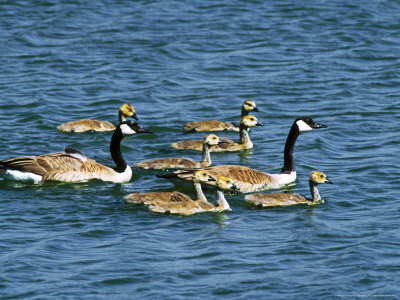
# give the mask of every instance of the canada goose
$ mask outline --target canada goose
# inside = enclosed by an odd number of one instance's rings
[[[207,120],[203,121],[197,121],[191,122],[184,124],[184,132],[188,133],[191,132],[214,131],[239,131],[239,127],[231,123],[214,120]],[[251,111],[259,112],[259,110],[256,106],[255,102],[250,100],[245,100],[242,106],[241,111],[241,117],[248,115]]]
[[[328,126],[317,123],[308,117],[299,117],[294,122],[291,128],[286,141],[284,151],[284,165],[279,174],[271,174],[263,172],[243,166],[237,165],[222,165],[205,168],[209,173],[213,177],[225,176],[230,177],[239,188],[242,193],[246,193],[259,191],[267,189],[279,188],[295,180],[296,178],[296,170],[293,156],[294,146],[299,134],[305,132],[320,128],[324,128]],[[178,182],[174,179],[190,180],[190,171],[184,171],[178,170],[173,173],[157,175],[159,177],[168,179],[175,182]]]
[[[95,179],[117,183],[129,182],[132,176],[132,170],[127,164],[120,151],[120,143],[123,138],[138,133],[151,133],[151,131],[145,129],[135,122],[131,121],[126,121],[118,125],[112,136],[110,146],[110,151],[112,158],[116,165],[115,168],[108,167],[88,158],[83,154],[77,150],[70,148],[66,148],[64,153],[54,153],[37,156],[26,156],[13,158],[0,161],[0,171],[4,171],[7,176],[15,180],[32,180],[36,183],[42,181],[52,180],[66,182],[77,182]]]
[[[253,148],[253,144],[250,139],[249,134],[249,129],[256,126],[263,126],[263,124],[257,120],[257,118],[251,115],[246,116],[242,117],[240,125],[240,143],[224,137],[226,143],[219,145],[212,146],[209,151],[213,152],[236,151],[242,150],[251,149]],[[202,151],[203,147],[203,140],[186,140],[178,142],[172,144],[172,147],[176,149],[189,149],[198,151]]]
[[[59,132],[72,132],[79,133],[89,131],[91,130],[100,132],[107,131],[111,131],[117,129],[114,125],[109,122],[105,121],[82,119],[83,120],[71,121],[58,126],[57,128]],[[120,107],[119,112],[119,123],[126,121],[126,118],[129,117],[136,118],[134,119],[138,120],[138,118],[133,107],[129,104],[125,103]]]
[[[332,184],[333,182],[329,180],[323,172],[319,171],[312,171],[309,177],[309,182],[310,190],[312,195],[312,199],[308,199],[298,194],[273,193],[267,194],[262,194],[258,193],[254,194],[246,195],[244,199],[253,205],[260,207],[288,206],[298,204],[305,204],[312,205],[320,203],[321,199],[317,186],[319,184],[325,183]]]
[[[161,192],[127,195],[126,200],[128,203],[132,203],[149,205],[149,209],[154,212],[185,215],[189,215],[201,212],[230,210],[230,207],[224,196],[224,191],[229,190],[237,190],[237,188],[230,178],[221,176],[216,181],[217,196],[215,205],[207,201],[201,189],[201,182],[215,181],[214,177],[209,176],[207,172],[203,171],[197,171],[193,173],[192,181],[195,187],[197,199],[195,200],[191,199],[188,195],[178,192]]]
[[[207,167],[211,165],[210,146],[216,145],[227,142],[223,139],[219,139],[219,137],[214,134],[210,134],[204,137],[203,143],[202,162],[195,161],[192,159],[183,157],[179,158],[165,158],[153,160],[147,160],[136,164],[137,167],[145,169],[165,169],[176,168],[185,169],[190,168],[194,169]]]

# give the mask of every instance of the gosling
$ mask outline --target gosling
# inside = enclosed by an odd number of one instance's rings
[[[321,198],[317,187],[319,183],[320,184],[325,183],[332,184],[333,182],[329,180],[323,172],[319,171],[313,171],[309,177],[309,183],[312,199],[308,199],[298,194],[273,193],[267,194],[256,193],[254,194],[246,195],[244,199],[248,202],[255,206],[260,207],[267,207],[288,206],[300,204],[315,205],[321,203]]]
[[[107,121],[103,121],[84,119],[75,121],[71,121],[60,125],[57,128],[59,132],[69,132],[80,133],[88,131],[98,131],[96,132],[112,131],[116,129],[116,126],[111,123]],[[126,117],[131,117],[138,120],[138,118],[133,107],[129,104],[125,103],[120,107],[119,112],[119,124],[127,120]]]
[[[239,128],[238,126],[228,122],[224,122],[215,120],[207,120],[203,121],[195,121],[184,124],[184,133],[197,132],[201,132],[222,131],[234,131],[239,132]],[[247,116],[251,111],[260,112],[256,105],[254,101],[249,100],[245,100],[242,106],[241,111],[241,117]]]
[[[251,115],[246,116],[242,117],[240,125],[240,143],[224,137],[226,143],[218,145],[212,146],[210,149],[211,152],[228,152],[252,149],[253,148],[253,144],[249,136],[249,132],[250,128],[257,126],[263,126],[263,124],[257,120],[257,118]],[[187,149],[199,151],[203,150],[203,140],[186,140],[184,141],[180,141],[172,144],[172,147],[176,149]]]

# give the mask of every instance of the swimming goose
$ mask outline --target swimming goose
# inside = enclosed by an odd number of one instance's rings
[[[26,156],[13,158],[0,161],[0,171],[5,172],[6,177],[16,180],[32,180],[36,183],[50,180],[66,182],[77,182],[95,179],[117,183],[130,182],[132,175],[132,170],[127,164],[120,151],[120,143],[123,138],[138,133],[150,133],[151,131],[145,129],[135,122],[131,121],[126,121],[118,125],[112,136],[110,146],[110,151],[112,158],[116,165],[115,168],[108,167],[89,158],[77,150],[70,148],[65,148],[65,153],[54,153],[37,156]]]
[[[317,186],[319,184],[325,183],[332,184],[332,180],[331,182],[322,171],[313,171],[309,177],[309,182],[310,190],[312,195],[312,199],[308,199],[298,194],[273,193],[267,194],[262,194],[258,193],[254,194],[246,195],[244,199],[253,205],[260,207],[292,206],[290,205],[303,204],[313,205],[321,203],[321,198]]]
[[[105,121],[82,119],[83,120],[71,121],[58,126],[57,128],[59,132],[72,132],[79,133],[89,131],[91,130],[100,132],[109,131],[115,130],[117,128],[109,122]],[[119,112],[119,123],[126,121],[126,118],[129,117],[136,118],[134,119],[138,120],[138,118],[133,107],[129,104],[125,103],[120,107]]]
[[[325,128],[328,126],[317,123],[309,117],[299,117],[294,122],[291,128],[286,141],[284,151],[284,165],[279,174],[271,174],[263,172],[243,166],[237,165],[222,165],[209,167],[205,169],[213,177],[225,176],[230,177],[239,188],[241,193],[247,193],[270,189],[278,188],[292,182],[296,179],[296,170],[293,156],[294,146],[299,134],[305,132],[320,128]],[[173,173],[157,175],[157,177],[165,178],[177,183],[177,179],[190,180],[191,171],[184,171],[178,170]]]
[[[206,120],[204,121],[197,121],[191,122],[184,124],[184,132],[188,133],[191,132],[214,131],[225,131],[223,130],[232,131],[239,131],[239,127],[231,123],[214,120]],[[242,106],[241,113],[241,117],[248,115],[251,111],[259,112],[259,110],[256,106],[255,102],[250,100],[245,100]]]
[[[237,188],[230,178],[224,177],[219,177],[216,181],[217,196],[216,199],[217,204],[213,204],[207,201],[201,189],[201,182],[215,181],[214,177],[209,176],[207,172],[203,171],[197,171],[193,173],[192,178],[197,197],[196,200],[191,199],[188,195],[178,192],[161,192],[137,194],[131,194],[126,197],[126,201],[129,203],[142,204],[149,205],[149,209],[154,212],[187,215],[203,212],[212,211],[219,211],[230,210],[230,207],[224,196],[224,191],[231,190],[237,190]]]
[[[242,117],[240,125],[240,143],[224,137],[226,143],[219,145],[212,146],[209,151],[213,152],[236,151],[242,150],[253,149],[253,144],[249,136],[249,132],[250,128],[257,126],[263,126],[263,124],[257,120],[257,118],[251,115]],[[176,149],[187,149],[199,151],[202,151],[203,147],[203,140],[186,140],[178,142],[172,144],[172,147]]]
[[[183,157],[177,158],[174,157],[170,158],[165,158],[153,160],[147,160],[136,164],[137,168],[150,169],[164,169],[177,168],[182,169],[193,168],[191,169],[209,167],[212,163],[210,153],[210,147],[222,143],[226,143],[225,139],[221,139],[214,134],[210,134],[204,137],[203,143],[202,162],[195,161],[192,159]]]

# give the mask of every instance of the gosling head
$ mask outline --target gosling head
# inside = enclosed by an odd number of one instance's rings
[[[133,135],[137,133],[152,133],[152,131],[145,129],[142,127],[136,122],[128,120],[123,122],[118,125],[116,131],[119,130],[122,134],[124,136],[128,136]]]
[[[258,121],[257,118],[251,115],[246,116],[242,117],[241,121],[241,125],[242,125],[247,128],[249,128],[257,126],[264,126],[264,124]]]
[[[130,104],[126,103],[124,103],[120,108],[120,112],[123,116],[127,117],[131,117],[137,120],[139,120],[136,114],[134,109]]]
[[[243,106],[242,106],[245,111],[250,112],[254,111],[256,112],[260,112],[260,111],[256,105],[254,101],[250,100],[246,100],[245,102],[244,100]]]
[[[216,179],[210,175],[209,174],[207,171],[201,170],[197,170],[199,171],[195,171],[192,175],[192,181],[195,182],[203,182],[212,181],[216,181]]]
[[[220,138],[214,134],[207,134],[204,139],[204,143],[205,143],[210,146],[217,145],[222,143],[226,143],[226,140],[222,138]]]
[[[322,128],[326,128],[328,126],[316,122],[312,119],[308,117],[300,117],[296,119],[295,122],[299,129],[300,134],[301,133],[313,130],[314,129]]]
[[[240,190],[232,180],[231,178],[225,176],[221,176],[217,178],[216,185],[217,189],[222,190],[231,190],[235,191]]]
[[[319,171],[312,171],[309,177],[309,180],[316,184],[320,184],[324,183],[333,184],[333,182],[329,180],[323,172]]]

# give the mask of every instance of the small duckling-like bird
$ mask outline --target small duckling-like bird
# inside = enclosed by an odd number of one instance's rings
[[[136,166],[143,169],[177,169],[175,168],[184,169],[192,168],[190,169],[209,167],[212,163],[210,153],[210,146],[216,145],[227,142],[223,139],[221,139],[214,134],[210,134],[204,137],[203,143],[202,160],[199,162],[192,159],[183,157],[177,158],[176,157],[156,159],[157,160],[148,160],[137,163]]]
[[[126,202],[131,204],[135,204],[154,205],[167,202],[187,202],[191,203],[192,199],[187,195],[177,191],[171,192],[158,192],[138,193],[134,193],[130,194],[125,197]],[[200,201],[197,203],[192,203],[194,208],[199,203],[203,206],[212,205],[212,204],[208,202],[203,192],[200,184],[209,181],[216,181],[216,179],[208,174],[206,171],[194,171],[191,179],[196,195],[195,201]]]
[[[203,121],[197,121],[191,122],[184,124],[184,133],[194,132],[215,131],[239,131],[239,127],[231,123],[214,120],[207,120]],[[250,100],[245,100],[242,106],[241,113],[241,117],[247,116],[251,111],[259,112],[259,110],[256,106],[255,102]]]
[[[115,130],[117,128],[113,124],[107,121],[100,121],[96,120],[82,119],[83,120],[71,121],[58,126],[57,128],[59,132],[71,132],[80,133],[88,131],[96,131],[100,132],[109,131]],[[138,118],[133,107],[129,104],[125,103],[120,107],[119,112],[119,124],[127,120],[126,117],[131,117],[138,120]]]
[[[323,172],[319,171],[312,171],[309,177],[309,181],[310,189],[312,195],[312,199],[308,199],[298,194],[273,193],[267,194],[262,194],[258,193],[246,195],[244,199],[253,205],[260,207],[268,207],[285,206],[289,206],[299,204],[304,204],[313,205],[321,203],[321,198],[318,190],[317,185],[325,183],[332,184],[333,182],[329,180]]]
[[[253,144],[249,136],[249,132],[250,128],[257,126],[263,126],[263,124],[257,120],[257,118],[251,115],[246,116],[242,117],[240,125],[240,142],[235,141],[227,138],[222,138],[227,142],[219,145],[212,146],[210,149],[211,152],[237,151],[251,149],[253,148]],[[181,149],[201,151],[203,150],[203,140],[186,140],[184,141],[180,141],[172,144],[172,147],[176,149]]]
[[[151,131],[145,129],[135,122],[131,121],[125,121],[118,125],[111,138],[110,149],[111,156],[117,167],[113,168],[106,166],[86,157],[83,153],[71,148],[65,148],[65,153],[54,153],[37,156],[25,156],[8,159],[0,161],[0,173],[13,180],[32,181],[36,183],[43,181],[80,182],[95,179],[117,183],[130,182],[132,175],[132,169],[128,166],[121,153],[120,148],[120,143],[123,138],[138,133],[151,133]]]
[[[263,172],[240,165],[224,165],[212,166],[204,169],[212,176],[216,178],[220,176],[225,176],[231,178],[240,189],[240,192],[245,193],[255,192],[267,189],[272,189],[281,187],[292,182],[296,179],[296,171],[293,154],[295,143],[300,133],[311,131],[315,129],[328,127],[326,125],[320,124],[308,117],[299,117],[293,123],[290,130],[285,144],[284,153],[284,165],[279,174],[272,174]],[[175,183],[190,180],[191,176],[191,170],[179,170],[168,174],[158,174],[157,177],[165,178]]]

